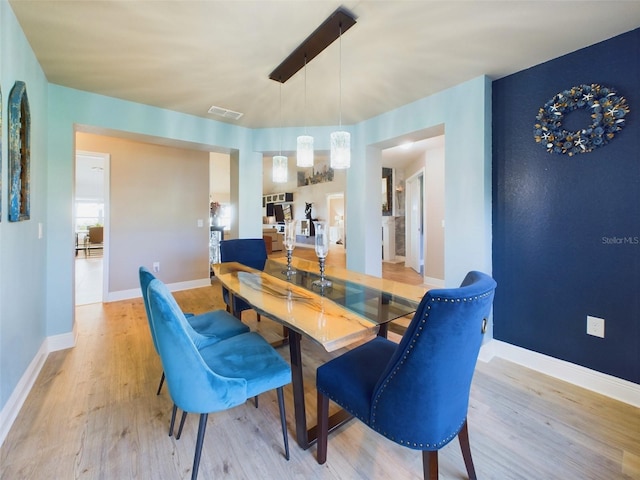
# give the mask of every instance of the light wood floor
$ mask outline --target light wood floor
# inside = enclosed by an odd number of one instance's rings
[[[103,293],[103,259],[102,255],[93,255],[85,258],[84,251],[80,251],[75,260],[75,305],[83,305],[102,301]]]
[[[170,479],[189,478],[197,428],[196,415],[189,415],[181,440],[166,436],[172,403],[165,387],[160,396],[154,395],[162,368],[151,341],[141,299],[103,304],[77,306],[78,344],[74,349],[51,353],[0,451],[0,479]],[[472,389],[469,411],[469,432],[476,469],[480,479],[540,479],[589,480],[640,479],[640,409],[630,406],[495,358],[489,363],[478,363]],[[421,455],[385,439],[354,420],[330,436],[327,464],[320,466],[315,461],[315,447],[303,452],[294,441],[291,387],[285,388],[292,460],[284,460],[275,392],[262,395],[259,410],[250,403],[210,416],[200,471],[200,479],[421,479]],[[314,368],[341,351],[330,355],[309,341],[303,341],[303,361],[306,367],[307,415],[309,422],[315,422]],[[175,293],[183,310],[197,313],[223,306],[218,285]],[[440,479],[463,479],[467,476],[456,440],[440,450]],[[253,312],[244,312],[243,320],[270,340],[280,333],[280,327],[268,320],[257,323]],[[278,350],[288,360],[288,349]]]

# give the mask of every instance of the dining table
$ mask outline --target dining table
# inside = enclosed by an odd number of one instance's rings
[[[301,344],[302,337],[309,339],[330,352],[370,339],[378,335],[387,335],[389,321],[414,314],[423,295],[432,287],[428,285],[411,285],[349,270],[341,267],[327,266],[324,273],[332,286],[319,287],[316,281],[320,279],[318,262],[292,257],[289,269],[285,259],[273,258],[266,261],[263,270],[257,270],[236,262],[225,262],[212,265],[214,275],[222,285],[229,290],[230,295],[239,297],[252,306],[257,313],[283,325],[288,332],[287,341],[289,348],[291,366],[296,440],[301,448],[307,449],[317,441],[317,426],[307,427]],[[342,409],[329,418],[329,430],[333,430],[352,417]]]

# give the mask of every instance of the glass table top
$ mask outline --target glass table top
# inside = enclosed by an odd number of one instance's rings
[[[413,314],[418,306],[418,302],[370,287],[357,282],[338,278],[327,275],[326,278],[332,282],[332,286],[323,288],[313,285],[313,282],[320,279],[319,273],[306,271],[297,268],[297,273],[288,276],[286,272],[286,265],[272,260],[267,260],[263,271],[275,277],[314,292],[331,300],[353,312],[362,316],[377,325],[383,324],[404,316]]]

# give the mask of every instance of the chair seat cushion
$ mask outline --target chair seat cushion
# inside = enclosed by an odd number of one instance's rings
[[[224,310],[216,310],[200,314],[186,317],[187,321],[191,326],[201,337],[193,339],[199,349],[219,342],[225,339],[241,334],[250,332],[250,328],[232,315]]]
[[[247,398],[253,397],[263,392],[283,386],[291,382],[291,370],[289,365],[277,351],[257,333],[251,332],[232,337],[200,350],[201,355],[205,363],[216,373],[226,378],[244,378],[247,382]]]
[[[317,368],[316,383],[317,390],[338,404],[365,423],[369,425],[373,391],[381,375],[397,347],[395,343],[381,337],[376,338],[338,357]]]

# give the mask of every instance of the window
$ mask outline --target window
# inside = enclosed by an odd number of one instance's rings
[[[75,226],[76,232],[86,231],[89,226],[100,225],[104,225],[104,204],[91,202],[76,201],[76,224]]]

